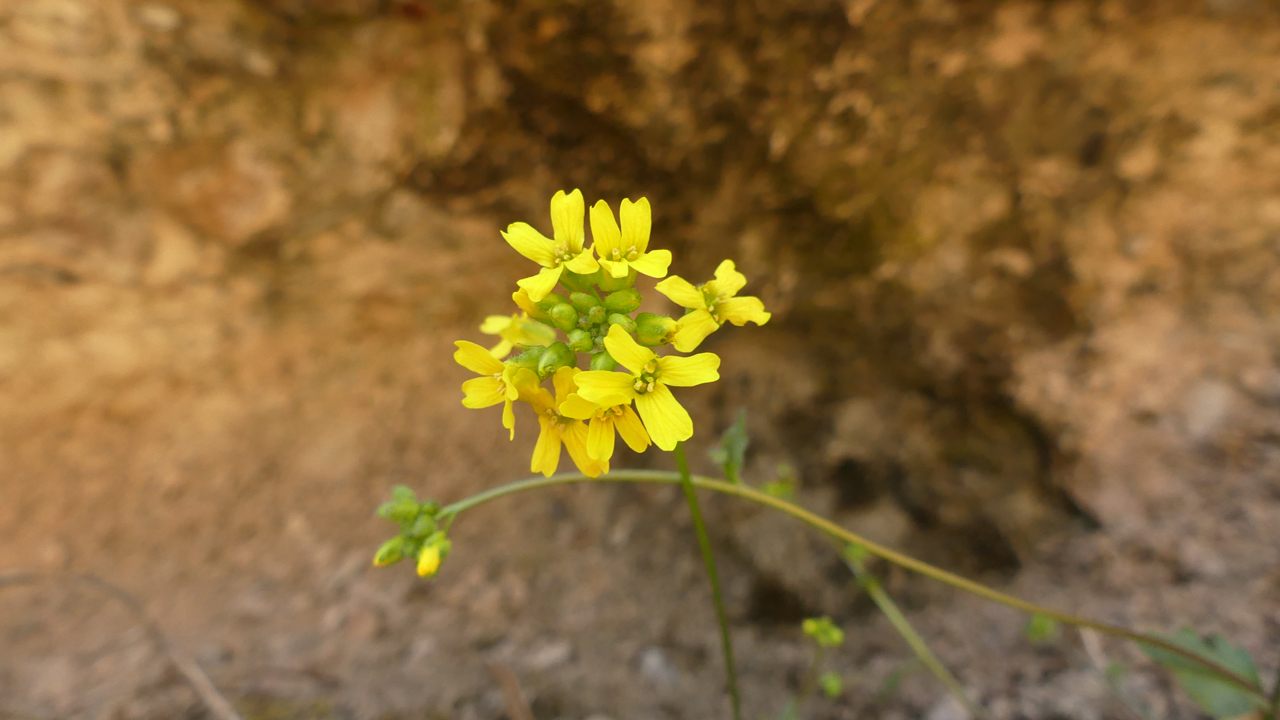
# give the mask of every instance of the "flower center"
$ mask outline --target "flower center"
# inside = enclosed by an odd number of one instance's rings
[[[719,311],[719,306],[721,302],[730,298],[730,293],[721,291],[717,292],[710,282],[698,287],[703,297],[705,308],[718,324],[723,324],[724,320]]]
[[[656,362],[650,362],[644,366],[640,374],[636,376],[633,388],[638,394],[643,394],[651,392],[655,389],[658,377],[658,368]]]
[[[626,257],[628,261],[633,261],[637,259],[638,255],[637,249],[634,245],[630,246],[627,252]]]
[[[573,255],[566,241],[554,245],[553,252],[556,260],[562,263],[567,262],[573,259]]]

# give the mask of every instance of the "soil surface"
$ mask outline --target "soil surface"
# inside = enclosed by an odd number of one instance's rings
[[[451,532],[455,550],[435,580],[368,564],[390,527],[372,513],[398,483],[447,502],[526,474],[536,426],[525,414],[508,444],[496,410],[463,410],[452,341],[474,339],[485,315],[510,312],[509,292],[531,269],[497,234],[515,220],[549,230],[548,200],[557,189],[582,188],[589,202],[647,196],[655,209],[654,245],[675,252],[674,272],[698,282],[731,257],[774,315],[767,327],[725,328],[703,346],[723,357],[721,382],[681,392],[698,428],[689,446],[697,472],[714,471],[704,452],[745,407],[752,437],[746,479],[763,484],[785,463],[800,478],[799,501],[870,537],[1027,599],[1141,630],[1219,632],[1250,651],[1270,679],[1280,658],[1280,14],[1265,0],[1004,2],[944,0],[652,0],[645,2],[493,0],[5,0],[0,3],[0,571],[87,571],[132,593],[248,718],[501,718],[507,712],[490,664],[513,671],[540,720],[728,717],[714,615],[683,498],[675,488],[572,487],[505,499],[463,516]],[[829,613],[849,639],[826,663],[845,678],[844,694],[805,706],[806,718],[965,718],[911,655],[825,542],[792,521],[727,498],[704,498],[728,598],[748,718],[775,717],[802,681],[811,657],[798,621]],[[1198,712],[1132,647],[1071,631],[1042,646],[1022,636],[1026,617],[880,564],[873,570],[976,700],[995,718],[1195,718]],[[212,717],[123,608],[82,586],[56,582],[0,589],[0,719]],[[673,467],[669,457],[623,453],[614,467]]]

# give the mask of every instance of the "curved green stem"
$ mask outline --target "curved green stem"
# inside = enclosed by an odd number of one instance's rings
[[[720,635],[727,679],[727,687],[730,697],[734,720],[741,720],[741,704],[730,631],[713,552],[683,447],[683,443],[677,443],[674,453],[680,473],[680,480],[692,517],[702,557],[711,587]]]
[[[1102,633],[1159,648],[1205,667],[1265,703],[1269,701],[1260,686],[1225,667],[1162,639],[1043,607],[995,590],[873,542],[805,509],[742,484],[736,484],[692,475],[690,482],[695,487],[738,497],[778,510],[846,543],[855,543],[885,560],[988,600],[1029,613],[1044,615],[1066,624],[1095,629]],[[550,477],[536,477],[505,484],[449,505],[441,510],[441,514],[454,515],[489,501],[511,494],[544,487],[581,483],[597,483],[604,484],[620,482],[667,484],[679,484],[682,480],[678,473],[662,471],[616,470],[605,476],[593,479],[574,473],[557,474]]]

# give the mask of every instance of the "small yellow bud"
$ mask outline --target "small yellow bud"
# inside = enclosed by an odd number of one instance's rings
[[[441,563],[441,557],[439,545],[432,544],[424,547],[419,556],[417,567],[417,574],[421,577],[432,577],[438,570]]]

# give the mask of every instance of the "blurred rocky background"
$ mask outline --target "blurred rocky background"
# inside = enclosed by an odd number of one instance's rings
[[[950,0],[572,0],[0,0],[0,569],[85,570],[130,590],[249,718],[499,718],[506,712],[488,662],[512,668],[541,719],[726,717],[722,672],[707,588],[680,495],[666,488],[571,488],[495,503],[457,523],[454,552],[437,580],[367,566],[387,527],[371,513],[396,483],[448,501],[525,474],[535,432],[527,414],[508,445],[496,411],[464,411],[451,343],[497,312],[529,266],[497,234],[516,219],[548,229],[547,202],[556,189],[580,187],[591,200],[647,196],[655,208],[655,244],[676,251],[675,272],[698,281],[731,256],[775,315],[766,328],[726,329],[707,343],[724,358],[722,382],[685,392],[700,429],[690,445],[696,459],[745,406],[753,438],[747,478],[763,483],[785,462],[800,476],[800,500],[883,542],[1040,602],[1140,629],[1222,631],[1274,673],[1280,630],[1280,12],[1267,0],[993,2]],[[731,605],[749,716],[777,715],[809,662],[798,619],[829,612],[850,635],[833,664],[847,679],[844,697],[811,705],[812,718],[959,718],[965,715],[923,672],[887,688],[909,654],[822,540],[784,519],[718,498],[708,502]],[[997,718],[1057,718],[1196,717],[1167,679],[1119,643],[1029,645],[1019,615],[880,566],[889,588],[977,700]],[[0,591],[0,718],[199,718],[207,711],[123,611],[89,592],[57,584]],[[1112,660],[1131,668],[1116,695],[1096,666]],[[616,464],[668,468],[656,452]]]

